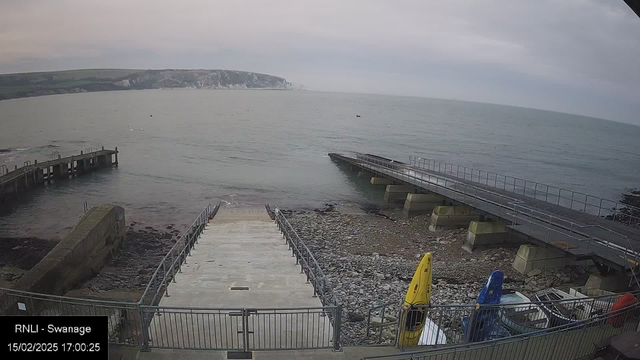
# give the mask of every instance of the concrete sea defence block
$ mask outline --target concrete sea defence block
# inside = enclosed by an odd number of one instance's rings
[[[384,197],[385,202],[396,202],[400,201],[404,202],[408,194],[414,191],[414,189],[412,186],[402,185],[387,185]]]
[[[442,203],[443,199],[443,197],[439,195],[433,194],[423,194],[411,193],[407,195],[407,203],[411,203],[415,204],[420,203]]]
[[[124,241],[126,230],[124,208],[113,205],[103,205],[94,207],[87,212],[72,231],[62,240],[32,269],[23,275],[15,285],[13,289],[54,294],[62,294],[78,283],[94,275],[106,262],[114,250]]]
[[[391,179],[378,177],[373,177],[370,179],[370,183],[373,185],[388,185],[393,184],[393,181]]]
[[[480,215],[473,212],[473,209],[465,206],[438,206],[433,209],[431,217],[431,223],[429,226],[429,230],[434,231],[446,230],[464,227],[468,227],[471,221],[479,221]]]
[[[477,235],[484,234],[489,234],[506,233],[506,229],[504,224],[497,222],[488,222],[472,221],[469,225],[469,232]]]
[[[441,196],[433,194],[423,194],[409,193],[406,198],[404,205],[403,214],[407,218],[423,214],[428,214],[432,212],[434,208],[442,204],[444,200]]]
[[[475,247],[480,246],[506,243],[507,242],[519,242],[519,240],[515,238],[512,240],[509,235],[504,224],[497,222],[489,222],[471,221],[469,226],[465,243],[462,247],[465,250],[471,253]]]
[[[467,216],[473,214],[473,210],[466,206],[439,206],[433,210],[433,214],[439,216]]]
[[[588,279],[585,285],[585,289],[595,289],[604,290],[612,292],[619,292],[628,290],[629,279],[626,273],[619,273],[621,274],[609,275],[605,276],[598,274],[591,274]]]
[[[549,247],[540,247],[529,244],[525,244],[520,246],[512,265],[514,269],[525,275],[532,270],[537,269],[562,268],[568,265],[575,264],[575,261],[566,253],[560,250]]]

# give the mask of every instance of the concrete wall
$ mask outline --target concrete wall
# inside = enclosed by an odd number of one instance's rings
[[[13,289],[52,294],[62,294],[81,282],[93,276],[101,269],[117,247],[124,241],[126,230],[124,208],[113,205],[103,205],[94,207],[87,212],[72,231],[61,241],[32,269],[23,275],[15,285]]]

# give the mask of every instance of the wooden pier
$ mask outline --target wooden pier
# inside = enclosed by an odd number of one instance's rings
[[[26,162],[24,166],[19,168],[16,164],[14,171],[10,171],[5,167],[0,168],[0,203],[17,197],[21,194],[37,186],[49,183],[54,180],[65,179],[84,174],[102,168],[114,166],[118,166],[118,151],[117,147],[113,150],[105,150],[103,146],[101,150],[91,151],[86,153],[81,151],[79,155],[75,155],[62,158],[59,154],[57,159],[42,162],[34,161],[34,163]]]

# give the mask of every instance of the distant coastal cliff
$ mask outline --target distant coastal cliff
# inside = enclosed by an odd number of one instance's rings
[[[250,72],[227,70],[138,70],[116,69],[89,69],[78,70],[32,73],[25,73],[0,75],[0,100],[16,98],[58,94],[118,90],[177,88],[214,89],[270,89],[285,90],[298,88],[281,77]]]

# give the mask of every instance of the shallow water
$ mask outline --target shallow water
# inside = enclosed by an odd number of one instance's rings
[[[414,155],[516,176],[617,200],[621,192],[640,184],[640,127],[568,114],[476,103],[405,97],[334,93],[283,91],[150,90],[60,95],[0,102],[0,150],[0,162],[11,168],[28,160],[45,160],[51,156],[67,155],[102,146],[120,149],[120,166],[59,183],[30,192],[0,217],[0,236],[60,237],[68,231],[82,214],[84,204],[116,203],[125,207],[128,219],[153,225],[190,222],[208,202],[223,201],[234,204],[277,203],[281,206],[314,207],[327,202],[377,202],[382,197],[330,161],[326,153],[352,150],[378,154],[403,161]]]

